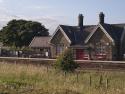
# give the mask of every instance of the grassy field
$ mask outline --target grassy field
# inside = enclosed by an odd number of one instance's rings
[[[14,64],[0,63],[0,94],[125,94],[125,72],[115,72],[117,71],[112,72],[102,71],[104,72],[94,71],[84,71],[72,73],[66,73],[60,72],[52,68],[48,68],[44,66],[23,65],[15,64]]]

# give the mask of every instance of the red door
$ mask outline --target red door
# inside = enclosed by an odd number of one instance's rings
[[[77,60],[81,60],[84,59],[84,53],[83,49],[76,49],[76,58]]]

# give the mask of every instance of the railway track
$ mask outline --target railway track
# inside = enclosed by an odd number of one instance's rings
[[[125,61],[104,61],[90,60],[75,60],[79,65],[79,69],[82,70],[87,69],[91,69],[96,70],[94,69],[99,70],[125,70]],[[0,57],[0,61],[5,62],[12,63],[16,63],[21,64],[19,63],[30,64],[36,64],[45,65],[43,64],[49,65],[53,65],[56,60],[56,59],[39,58],[28,58],[14,57]]]

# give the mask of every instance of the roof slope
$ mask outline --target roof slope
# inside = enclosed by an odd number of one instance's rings
[[[71,45],[83,45],[84,44],[84,40],[88,37],[90,33],[95,31],[98,26],[99,25],[84,25],[83,29],[79,29],[81,28],[78,26],[74,26],[60,25],[60,26],[71,41]],[[123,33],[125,26],[125,24],[108,24],[104,23],[106,24],[101,24],[101,25],[105,30],[111,37],[115,42],[119,42],[121,39],[121,37]]]
[[[121,36],[122,36],[124,30],[125,24],[102,24],[103,27],[107,32],[115,41],[116,42],[120,41],[121,40]]]
[[[85,25],[83,29],[79,29],[81,28],[77,26],[72,26],[60,25],[60,26],[68,37],[71,41],[71,45],[77,45],[75,44],[80,45],[84,44],[84,41],[86,38],[90,33],[91,32],[97,27],[94,25],[86,26]]]
[[[50,36],[46,37],[34,37],[29,46],[33,48],[37,48],[46,47],[50,47],[49,43],[50,37]]]

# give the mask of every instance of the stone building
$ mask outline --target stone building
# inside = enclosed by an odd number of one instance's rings
[[[105,23],[105,16],[103,12],[102,11],[99,15],[99,23],[96,25],[85,25],[83,24],[84,20],[83,21],[84,17],[81,13],[78,17],[78,24],[79,25],[75,26],[59,25],[54,33],[50,39],[51,51],[52,58],[55,58],[60,54],[66,49],[71,49],[73,50],[74,58],[78,60],[84,60],[88,59],[97,60],[122,60],[124,52],[125,52],[125,24],[109,24]]]

